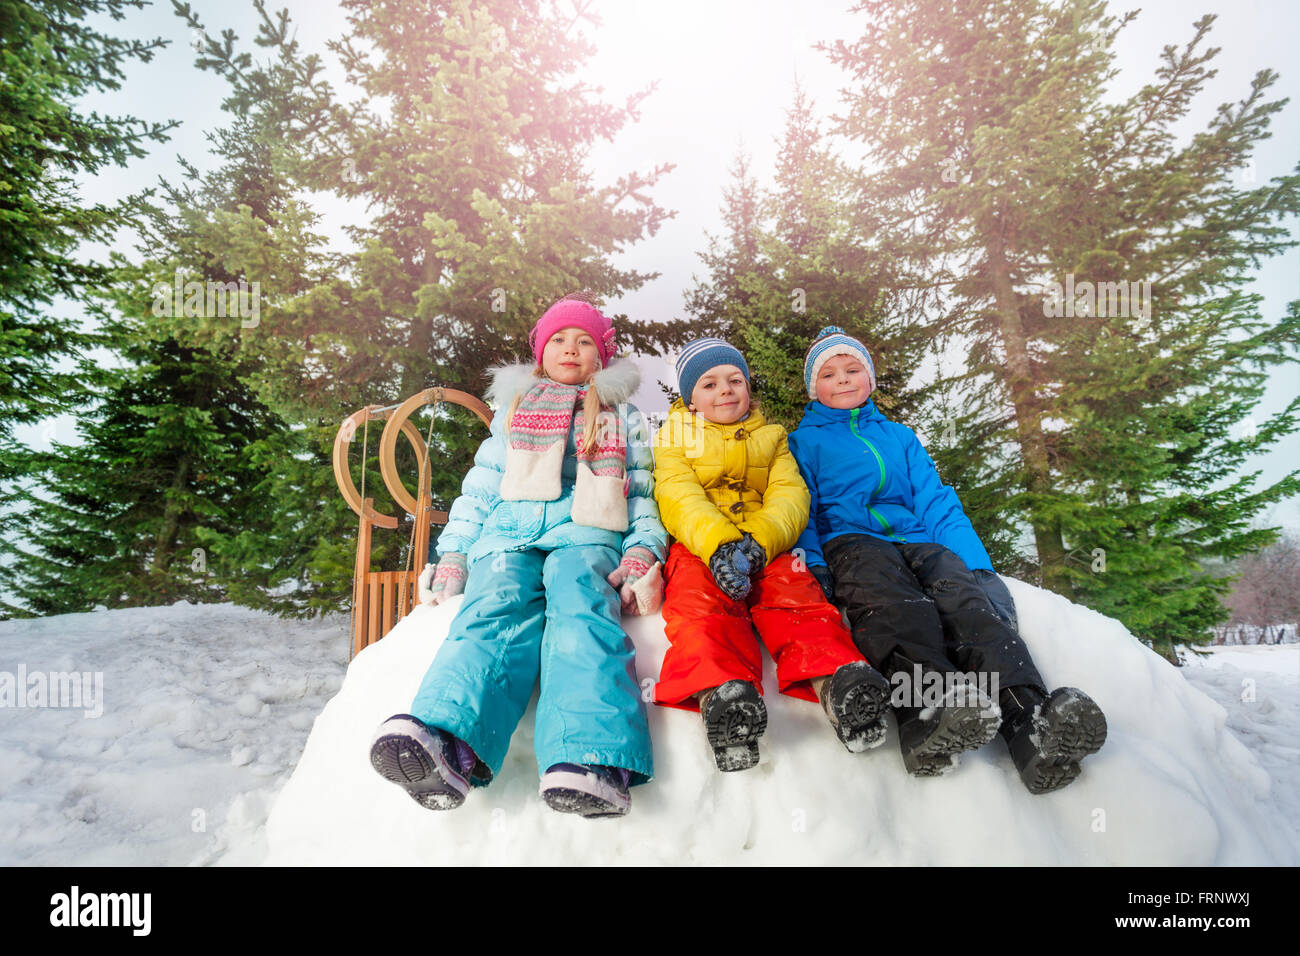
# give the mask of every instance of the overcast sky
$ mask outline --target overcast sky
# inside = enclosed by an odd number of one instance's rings
[[[599,51],[583,72],[615,101],[655,80],[660,85],[643,104],[641,121],[595,151],[592,164],[601,180],[668,161],[677,167],[653,193],[657,203],[677,213],[653,239],[637,244],[624,263],[663,273],[660,279],[608,306],[633,318],[659,319],[683,315],[683,294],[702,270],[696,256],[706,246],[706,232],[719,230],[719,209],[729,166],[741,145],[752,154],[754,172],[761,182],[768,178],[796,74],[823,114],[837,111],[842,73],[813,48],[816,41],[854,36],[856,16],[845,2],[775,2],[764,0],[606,0],[597,4],[603,24],[587,32]],[[1260,146],[1253,172],[1257,182],[1292,171],[1300,157],[1300,75],[1293,61],[1300,31],[1300,4],[1289,0],[1164,0],[1142,4],[1140,17],[1123,33],[1117,50],[1121,72],[1114,95],[1127,95],[1152,78],[1161,45],[1185,43],[1192,35],[1192,22],[1205,12],[1220,15],[1209,39],[1223,51],[1216,61],[1218,73],[1200,99],[1184,136],[1203,128],[1219,103],[1241,99],[1256,71],[1269,67],[1282,75],[1270,96],[1293,100],[1272,120],[1272,138]],[[102,112],[183,121],[170,143],[125,170],[117,170],[83,186],[85,198],[108,200],[178,173],[177,153],[204,169],[215,163],[203,133],[224,124],[219,103],[227,91],[223,80],[194,68],[191,32],[164,1],[103,27],[118,36],[165,37],[173,43],[149,65],[131,65],[124,89],[89,101]],[[323,53],[337,83],[343,78],[323,44],[347,27],[341,10],[328,0],[272,2],[271,7],[288,6],[304,49]],[[1293,250],[1263,267],[1255,279],[1269,317],[1283,314],[1287,301],[1300,297],[1300,250]],[[232,27],[250,49],[255,15],[250,1],[191,0],[210,33]],[[1300,435],[1294,435],[1259,460],[1263,481],[1275,480],[1300,463]],[[1257,419],[1284,406],[1296,392],[1300,377],[1293,365],[1275,376]],[[52,437],[74,441],[69,420],[19,433],[39,446]],[[341,224],[364,211],[338,204],[325,207],[326,224],[341,237]],[[1300,503],[1293,499],[1267,519],[1300,530]],[[653,409],[658,390],[650,383],[640,392],[644,405]],[[1138,4],[1112,4],[1112,10],[1135,9]]]

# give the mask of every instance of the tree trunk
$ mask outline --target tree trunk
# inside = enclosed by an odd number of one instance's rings
[[[152,572],[158,581],[165,581],[168,576],[167,568],[176,546],[175,540],[180,521],[182,506],[177,500],[178,494],[186,485],[191,463],[189,454],[180,457],[175,475],[171,484],[164,511],[162,524],[156,537],[153,555]]]
[[[1015,412],[1026,490],[1035,495],[1048,495],[1052,488],[1050,465],[1042,428],[1042,418],[1029,361],[1027,342],[1009,275],[1009,267],[1005,257],[1002,238],[999,234],[988,245],[989,267],[1006,360],[1003,374]],[[1074,599],[1074,591],[1065,569],[1066,554],[1059,522],[1042,517],[1036,504],[1029,511],[1044,586],[1070,599]]]
[[[393,397],[392,401],[402,401],[426,387],[429,373],[434,358],[433,319],[413,316],[408,341],[408,351],[414,362],[403,369],[401,380],[401,395]],[[438,263],[430,248],[426,250],[421,279],[424,286],[437,284],[439,277]]]

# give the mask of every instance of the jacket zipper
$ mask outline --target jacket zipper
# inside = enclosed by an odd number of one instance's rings
[[[862,441],[870,450],[876,459],[880,470],[880,480],[875,493],[879,493],[883,489],[886,478],[886,468],[882,457],[873,444],[863,435],[858,431],[857,422],[860,408],[856,408],[851,411],[850,425],[852,433]],[[891,525],[873,508],[868,505],[867,510],[882,526],[884,533],[897,541],[905,542],[904,538],[894,533]]]
[[[859,432],[857,426],[857,420],[860,409],[856,408],[851,411],[850,427],[855,436],[865,443],[875,457],[877,461],[880,471],[880,479],[876,492],[878,493],[883,489],[886,478],[886,471],[883,459],[874,445]]]

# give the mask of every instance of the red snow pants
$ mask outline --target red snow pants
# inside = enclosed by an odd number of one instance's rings
[[[755,630],[776,663],[779,690],[799,699],[818,701],[809,680],[831,674],[842,664],[864,660],[843,623],[840,612],[827,602],[814,576],[805,568],[796,571],[791,553],[781,554],[753,578],[750,594],[742,601],[733,600],[719,589],[706,565],[679,542],[672,543],[665,568],[666,597],[663,612],[670,647],[665,656],[655,694],[655,703],[698,711],[695,694],[733,679],[749,680],[762,692],[762,661]]]

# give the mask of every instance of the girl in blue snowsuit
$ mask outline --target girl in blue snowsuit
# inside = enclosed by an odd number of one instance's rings
[[[371,747],[375,770],[430,809],[451,809],[462,804],[471,785],[485,786],[500,769],[515,728],[540,677],[534,737],[543,797],[553,809],[589,816],[623,815],[630,808],[629,787],[649,780],[654,770],[646,714],[635,672],[634,650],[620,623],[620,611],[650,613],[662,599],[661,563],[668,540],[654,501],[649,432],[638,410],[627,402],[640,382],[633,364],[613,359],[615,333],[608,319],[582,297],[560,299],[542,316],[531,334],[537,364],[497,368],[489,398],[499,409],[436,546],[440,561],[421,578],[425,603],[438,603],[464,591],[464,600],[409,710],[383,723]]]
[[[1079,760],[1101,748],[1107,730],[1103,714],[1089,697],[1073,687],[1049,692],[1016,628],[1014,607],[955,491],[943,483],[932,460],[909,427],[887,420],[869,398],[875,387],[874,365],[865,346],[834,325],[821,330],[806,354],[804,376],[810,404],[787,441],[808,487],[811,500],[809,522],[797,545],[829,598],[846,611],[858,649],[895,685],[900,744],[907,768],[916,775],[937,775],[954,767],[957,753],[981,746],[1000,733],[1006,741],[1022,780],[1031,792],[1044,793],[1063,787],[1079,776]],[[934,700],[905,692],[909,685],[944,689]],[[984,688],[963,678],[968,672],[986,678]]]

